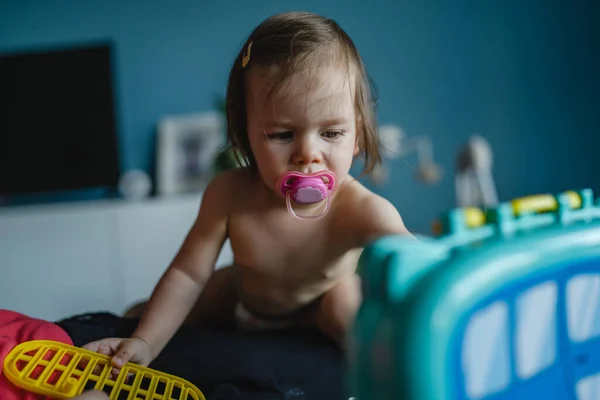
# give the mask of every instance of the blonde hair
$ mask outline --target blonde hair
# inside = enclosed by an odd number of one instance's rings
[[[364,159],[363,175],[370,173],[381,160],[379,149],[378,130],[375,115],[375,99],[374,92],[362,60],[353,42],[343,29],[333,20],[315,14],[302,12],[279,13],[266,19],[254,29],[236,58],[230,72],[226,97],[226,116],[228,140],[236,151],[237,161],[257,171],[256,161],[251,150],[247,132],[246,87],[248,73],[257,67],[266,68],[275,78],[271,93],[290,76],[315,67],[318,60],[328,60],[345,63],[346,71],[354,76],[354,105],[359,153]]]

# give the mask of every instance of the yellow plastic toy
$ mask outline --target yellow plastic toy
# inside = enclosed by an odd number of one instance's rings
[[[520,216],[529,213],[540,213],[553,211],[557,209],[558,205],[555,196],[549,195],[533,195],[515,199],[509,203],[515,215]],[[465,225],[468,229],[478,228],[486,224],[486,215],[484,209],[473,207],[467,207],[455,210],[462,213],[462,218],[464,219]],[[567,191],[565,194],[572,209],[578,209],[582,207],[581,197],[574,191]],[[444,234],[442,221],[435,221],[432,228],[433,233],[437,236]]]
[[[36,340],[22,343],[13,348],[4,361],[4,374],[13,384],[28,391],[58,399],[66,399],[74,397],[86,390],[99,389],[110,395],[110,400],[205,400],[204,395],[191,383],[181,378],[131,363],[126,363],[115,378],[110,373],[113,368],[110,362],[110,357],[80,348],[54,341]]]

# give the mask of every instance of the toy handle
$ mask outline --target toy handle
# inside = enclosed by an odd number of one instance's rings
[[[555,196],[547,194],[545,195],[536,195],[519,198],[512,201],[512,205],[515,215],[519,215],[534,212],[542,212],[555,211],[558,207],[558,203]],[[572,209],[580,208],[582,203],[581,198],[576,192],[568,191],[565,194],[569,200],[569,203]]]

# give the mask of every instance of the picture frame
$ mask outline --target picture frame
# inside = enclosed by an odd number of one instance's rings
[[[174,195],[184,193],[202,191],[206,186],[213,175],[214,167],[214,160],[217,154],[223,147],[225,142],[224,125],[224,118],[222,113],[216,111],[168,116],[159,121],[157,136],[157,172],[156,195]]]

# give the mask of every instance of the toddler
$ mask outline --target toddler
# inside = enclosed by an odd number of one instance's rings
[[[262,22],[249,36],[231,68],[227,90],[226,109],[229,139],[244,166],[216,176],[205,190],[198,215],[178,253],[158,283],[131,338],[109,338],[87,344],[85,348],[113,356],[113,365],[118,368],[128,361],[147,366],[161,351],[184,321],[202,324],[233,324],[242,329],[284,328],[304,324],[315,326],[342,346],[347,331],[361,302],[360,283],[355,271],[362,247],[383,235],[408,233],[397,210],[386,200],[365,188],[349,172],[355,158],[363,156],[365,175],[380,161],[373,99],[364,65],[352,41],[335,21],[314,14],[293,12],[275,15]],[[228,237],[233,251],[234,265],[214,271],[215,262],[223,244]]]

